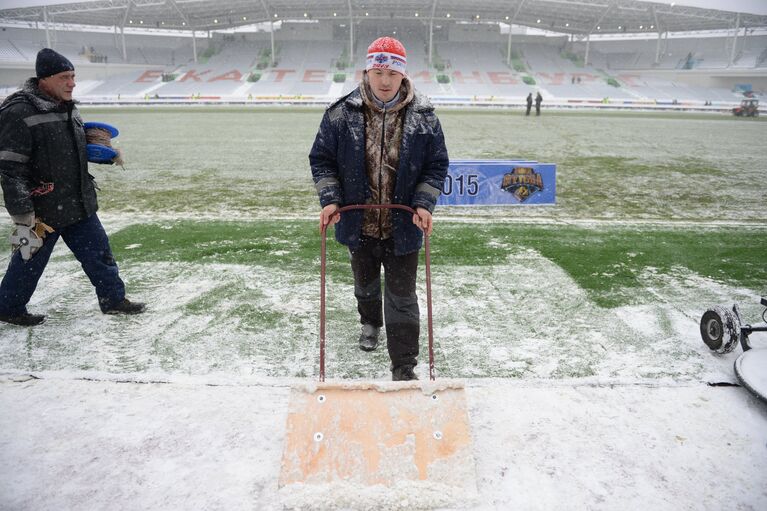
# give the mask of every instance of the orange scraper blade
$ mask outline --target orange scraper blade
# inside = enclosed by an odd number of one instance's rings
[[[292,388],[287,422],[286,436],[279,483],[280,488],[297,483],[325,485],[340,482],[366,486],[375,485],[389,486],[405,481],[434,481],[447,486],[469,490],[476,487],[471,437],[463,383],[446,380],[438,382],[321,383],[303,388]]]

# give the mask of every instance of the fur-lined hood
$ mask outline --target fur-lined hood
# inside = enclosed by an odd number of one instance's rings
[[[53,112],[59,110],[61,103],[52,98],[39,89],[39,78],[32,77],[25,82],[22,89],[12,94],[6,98],[0,106],[0,110],[16,103],[23,102],[29,103],[36,108],[39,112],[44,113]],[[77,104],[73,99],[72,103]]]

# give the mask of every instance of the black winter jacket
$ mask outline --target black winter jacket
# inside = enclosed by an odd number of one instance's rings
[[[358,88],[337,101],[326,110],[309,157],[313,178],[322,207],[335,202],[341,206],[366,203],[371,196],[366,170],[365,129],[362,99]],[[417,92],[414,99],[406,108],[394,194],[392,202],[413,207],[422,207],[433,212],[447,174],[449,160],[441,125],[428,99]],[[392,210],[392,223],[395,252],[399,256],[420,250],[423,234],[412,221],[412,215],[402,210]],[[362,230],[363,210],[353,210],[342,214],[335,230],[337,241],[354,249],[359,245]]]
[[[39,90],[37,78],[31,78],[25,84],[23,89],[9,96],[0,107],[0,182],[3,190],[5,206],[11,215],[33,212],[47,224],[55,228],[61,228],[75,223],[95,213],[98,208],[94,181],[88,170],[85,134],[81,117],[73,102],[58,103]],[[47,188],[52,183],[52,190],[40,195]]]

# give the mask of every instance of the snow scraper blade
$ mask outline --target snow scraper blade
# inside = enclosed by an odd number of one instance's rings
[[[435,483],[463,491],[476,491],[475,470],[471,449],[472,445],[464,389],[462,383],[447,380],[440,382],[320,383],[310,387],[292,389],[279,487],[298,483],[315,485],[343,483],[359,486],[383,485],[390,488],[402,482]]]
[[[431,508],[476,494],[476,478],[467,408],[463,383],[452,380],[435,382],[430,274],[429,236],[424,236],[428,321],[429,381],[381,382],[325,382],[325,312],[326,230],[323,226],[321,233],[320,355],[319,383],[292,388],[286,426],[286,434],[279,483],[280,491],[289,500],[297,501],[302,493],[307,493],[306,501],[294,502],[301,507],[309,501],[319,509],[327,508],[320,496],[324,493],[330,496],[327,504],[351,509],[368,508],[371,501],[380,509],[394,509],[393,503],[414,502],[422,498]],[[339,214],[352,209],[398,209],[410,214],[416,213],[406,205],[352,205],[339,208]],[[337,499],[343,494],[343,503]]]

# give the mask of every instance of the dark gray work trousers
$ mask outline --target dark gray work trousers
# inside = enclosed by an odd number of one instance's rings
[[[355,283],[355,291],[361,323],[381,327],[385,324],[388,351],[393,367],[401,365],[416,365],[419,350],[420,317],[416,291],[416,278],[418,263],[418,251],[400,256],[395,255],[393,238],[383,240],[362,235],[360,246],[351,251],[351,262]],[[384,270],[384,294],[382,315],[381,270],[382,265]]]

